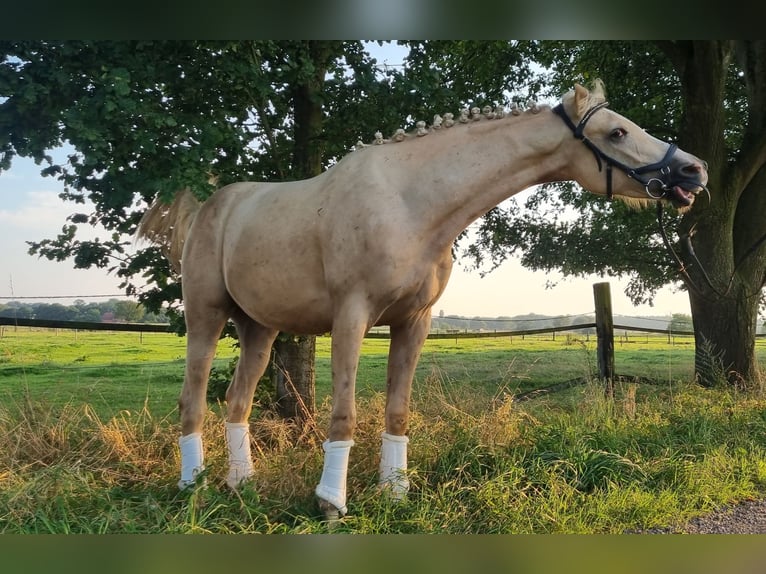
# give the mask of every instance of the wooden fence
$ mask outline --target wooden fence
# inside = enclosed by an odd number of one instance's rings
[[[92,322],[37,319],[29,319],[0,317],[0,326],[10,326],[77,330],[90,331],[157,332],[167,333],[172,332],[169,324],[161,323],[126,323]],[[428,337],[432,339],[448,339],[509,337],[553,333],[557,333],[596,328],[596,322],[588,322],[564,326],[511,330],[470,332],[471,331],[443,332],[430,333]],[[639,327],[627,325],[613,324],[613,330],[642,332],[673,335],[693,335],[693,331],[670,331],[666,329]],[[386,339],[390,337],[389,332],[371,332],[366,335],[367,338]]]
[[[117,331],[140,332],[171,332],[170,324],[136,323],[126,323],[94,322],[17,318],[0,317],[0,326],[12,326],[46,328],[91,331]]]

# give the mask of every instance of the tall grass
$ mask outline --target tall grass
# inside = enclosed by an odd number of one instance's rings
[[[360,418],[349,470],[349,514],[333,532],[378,533],[614,533],[677,525],[718,505],[760,495],[766,481],[766,402],[760,394],[675,383],[672,395],[666,386],[619,384],[612,402],[595,383],[519,403],[507,385],[494,393],[480,393],[434,368],[416,383],[410,434],[410,496],[401,504],[390,500],[376,490],[378,456],[384,396],[373,391],[359,401]],[[186,494],[178,492],[177,422],[174,417],[157,417],[148,406],[105,418],[83,403],[48,404],[22,393],[0,407],[0,533],[246,533],[326,533],[312,493],[322,471],[321,444],[329,410],[326,403],[319,406],[317,419],[300,431],[264,413],[251,422],[255,461],[255,479],[239,492],[230,492],[224,484],[226,461],[221,408],[211,408],[205,424],[208,486]]]

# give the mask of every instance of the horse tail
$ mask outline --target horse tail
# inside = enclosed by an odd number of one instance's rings
[[[189,230],[201,205],[188,188],[177,193],[172,203],[168,204],[156,199],[142,217],[139,223],[136,235],[136,239],[145,239],[159,246],[175,271],[181,274],[181,260],[183,247],[188,235]]]

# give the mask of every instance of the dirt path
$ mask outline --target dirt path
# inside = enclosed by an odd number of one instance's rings
[[[766,500],[753,500],[744,502],[734,506],[723,508],[715,512],[693,519],[686,524],[675,528],[653,529],[643,532],[657,534],[685,533],[694,534],[766,534]]]

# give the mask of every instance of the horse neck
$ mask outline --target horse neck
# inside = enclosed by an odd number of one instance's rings
[[[424,182],[413,195],[411,202],[416,218],[425,226],[429,239],[437,244],[450,245],[461,232],[479,217],[504,200],[533,185],[553,181],[567,179],[565,172],[566,161],[562,153],[557,153],[567,132],[562,122],[549,109],[545,108],[536,114],[528,112],[520,116],[494,120],[483,120],[472,126],[456,126],[444,132],[407,145],[423,146],[423,156],[413,152],[411,156],[416,180]]]

